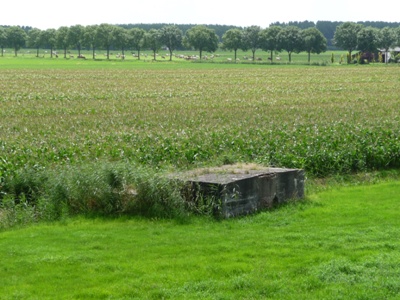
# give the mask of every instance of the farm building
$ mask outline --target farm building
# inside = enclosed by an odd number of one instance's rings
[[[396,48],[391,48],[387,51],[387,53],[385,49],[377,49],[374,53],[372,52],[366,52],[356,51],[351,57],[352,61],[356,62],[360,59],[362,64],[363,63],[376,62],[381,61],[380,59],[378,60],[379,55],[381,54],[382,56],[382,61],[383,63],[394,62],[400,62],[399,53],[400,55],[400,47],[394,47]]]
[[[394,59],[399,53],[400,55],[400,47],[393,47],[395,48],[390,48],[388,52],[387,53],[385,49],[379,49],[379,50],[382,54],[383,62],[387,63]]]

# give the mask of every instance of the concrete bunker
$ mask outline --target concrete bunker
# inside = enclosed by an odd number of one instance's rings
[[[226,218],[244,215],[256,212],[264,209],[271,208],[292,199],[299,199],[304,197],[304,188],[305,174],[303,169],[296,169],[272,168],[245,164],[247,165],[237,165],[225,166],[217,168],[197,170],[185,174],[186,188],[185,196],[186,200],[196,205],[200,199],[208,198],[213,200],[213,206],[214,214],[220,217]]]

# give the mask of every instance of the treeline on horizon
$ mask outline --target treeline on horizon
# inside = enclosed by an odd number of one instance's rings
[[[295,26],[301,29],[306,29],[312,27],[316,27],[324,36],[327,40],[328,49],[334,47],[333,42],[334,34],[338,25],[344,24],[344,21],[318,21],[315,23],[314,21],[304,21],[275,22],[268,26],[279,26],[283,27],[288,26]],[[167,25],[172,25],[169,23],[151,23],[147,24],[141,23],[132,23],[128,24],[114,24],[126,29],[135,28],[140,28],[147,31],[151,29],[160,29]],[[386,27],[400,27],[400,22],[371,21],[359,21],[354,23],[360,24],[365,26],[369,26],[380,29]],[[223,35],[227,30],[235,28],[242,29],[245,27],[230,25],[207,24],[207,28],[213,29],[221,41]],[[174,24],[184,33],[197,24]],[[27,32],[34,28],[30,26],[19,26]],[[11,27],[8,25],[0,25],[2,27]]]

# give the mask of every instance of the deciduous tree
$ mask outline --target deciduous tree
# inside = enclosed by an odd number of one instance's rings
[[[7,38],[7,33],[6,29],[0,26],[0,40],[1,56],[5,55],[4,54],[4,48],[6,47],[8,39]]]
[[[377,50],[378,46],[378,36],[379,32],[377,28],[374,28],[370,26],[366,27],[364,27],[358,31],[357,36],[357,48],[362,52],[368,52],[373,53]]]
[[[223,48],[229,50],[233,50],[234,52],[234,59],[236,62],[237,58],[237,50],[242,48],[243,40],[243,35],[241,30],[236,28],[232,29],[227,30],[225,33],[222,37],[223,43]]]
[[[292,26],[289,26],[282,28],[278,35],[278,39],[279,47],[280,48],[287,51],[289,59],[289,62],[291,62],[291,56],[293,52],[298,53],[304,50],[304,43],[301,31],[298,27]]]
[[[350,63],[351,58],[351,54],[353,50],[357,49],[357,35],[359,31],[363,28],[363,25],[352,22],[345,22],[337,27],[334,36],[334,42],[336,46],[343,49],[348,51],[348,63]]]
[[[146,42],[146,46],[150,48],[153,52],[153,59],[156,60],[156,54],[159,50],[160,49],[162,44],[161,39],[161,35],[160,30],[152,29],[150,29],[147,33],[145,38]]]
[[[395,46],[397,44],[398,40],[395,28],[385,27],[379,31],[378,38],[378,47],[384,49],[385,55],[385,63],[389,62],[388,61],[387,56],[388,53],[390,48]]]
[[[57,41],[56,36],[56,30],[52,28],[50,28],[42,32],[41,37],[41,43],[43,44],[44,48],[47,47],[51,48],[50,49],[50,56],[53,57],[53,51],[56,46]]]
[[[101,47],[105,47],[103,48],[106,49],[106,53],[107,59],[109,59],[109,55],[110,49],[115,40],[114,29],[115,26],[109,24],[103,23],[98,26],[96,33],[96,38],[99,43],[100,48]]]
[[[128,32],[129,42],[130,40],[130,47],[131,45],[132,49],[137,50],[138,61],[139,59],[140,61],[140,51],[144,45],[146,32],[144,29],[138,28],[130,28]]]
[[[99,44],[99,42],[97,32],[98,25],[89,25],[85,27],[83,39],[83,44],[91,48],[92,50],[92,58],[95,59],[96,57],[96,52],[95,54],[96,48]]]
[[[41,38],[41,30],[37,28],[32,28],[28,33],[27,46],[31,48],[35,48],[37,53],[36,52],[36,57],[39,57],[39,49],[41,45],[42,47]]]
[[[396,43],[399,47],[400,45],[400,27],[397,27],[395,30],[397,37],[397,41]]]
[[[246,49],[250,49],[252,52],[252,56],[253,62],[255,59],[255,51],[261,47],[261,41],[260,36],[261,28],[258,26],[253,25],[253,26],[248,27],[243,30],[243,40],[244,48]]]
[[[122,57],[124,60],[125,54],[125,50],[129,45],[128,30],[118,26],[115,26],[114,29],[114,33],[115,39],[114,44],[117,48],[121,49]]]
[[[83,42],[84,37],[84,33],[85,27],[81,25],[73,25],[75,26],[71,26],[68,31],[68,40],[70,45],[76,47],[76,48],[78,51],[78,55],[81,55],[81,50]]]
[[[308,54],[308,60],[309,64],[310,62],[311,53],[320,54],[321,52],[325,52],[327,48],[327,41],[325,37],[323,35],[318,29],[314,27],[309,27],[311,28],[303,29],[301,32],[304,44],[304,49]]]
[[[160,38],[162,43],[168,48],[170,55],[170,62],[172,59],[174,49],[175,50],[181,46],[182,45],[183,33],[176,25],[169,25],[161,28],[160,33]]]
[[[202,51],[215,52],[218,48],[218,44],[219,40],[214,30],[210,29],[203,25],[198,25],[189,29],[186,33],[184,40],[184,44],[189,48],[193,48],[199,51],[200,59],[202,58]]]
[[[68,36],[69,27],[64,26],[57,28],[56,37],[56,44],[58,48],[63,49],[64,53],[64,58],[66,58],[67,53],[67,49],[69,45]]]
[[[19,51],[21,47],[25,46],[25,44],[27,39],[27,35],[26,33],[21,27],[17,26],[11,26],[6,29],[7,31],[7,45],[13,48],[15,56],[17,56],[17,52]]]
[[[273,53],[276,52],[281,51],[278,38],[279,32],[283,29],[279,26],[270,26],[260,32],[260,41],[261,49],[265,51],[270,51],[270,57],[271,63],[273,60]]]

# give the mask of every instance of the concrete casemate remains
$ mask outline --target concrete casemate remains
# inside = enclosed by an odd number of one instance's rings
[[[271,208],[292,199],[304,198],[304,192],[305,172],[301,169],[270,168],[252,164],[236,164],[214,168],[197,170],[186,173],[185,178],[190,192],[186,194],[187,200],[195,204],[199,197],[204,198],[214,199],[215,210],[214,214],[224,218],[234,217],[251,213],[268,208]]]

